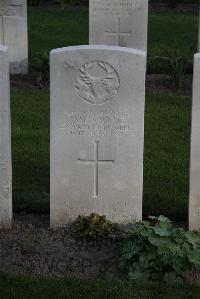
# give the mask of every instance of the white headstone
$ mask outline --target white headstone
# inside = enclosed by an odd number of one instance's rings
[[[9,50],[10,70],[11,73],[21,73],[26,74],[28,70],[28,48],[27,25],[27,0],[0,0],[0,44],[7,45]]]
[[[200,230],[200,54],[196,54],[194,58],[194,66],[193,89],[193,93],[192,116],[192,129],[191,142],[190,175],[190,187],[189,210],[189,226],[190,230]]]
[[[79,46],[52,50],[51,55],[51,188],[51,226],[63,226],[74,220],[79,215],[88,215],[95,212],[121,224],[131,223],[142,218],[143,163],[144,106],[145,102],[145,63],[146,59],[145,52],[138,50],[118,47],[102,46]]]
[[[198,52],[200,52],[200,0],[199,2],[199,22],[198,26],[199,24],[198,29]]]
[[[11,163],[11,145],[10,122],[10,96],[9,75],[9,71],[8,52],[7,47],[0,46],[0,226],[8,226],[11,224],[12,216],[12,186]]]
[[[90,44],[97,45],[108,45],[128,47],[142,50],[147,52],[147,39],[148,17],[148,0],[90,0],[89,19],[89,36]]]

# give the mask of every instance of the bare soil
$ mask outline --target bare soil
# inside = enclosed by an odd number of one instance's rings
[[[41,215],[27,214],[22,212],[21,214],[15,214],[13,224],[10,229],[0,229],[0,272],[5,274],[26,275],[38,276],[39,275],[45,276],[70,277],[70,276],[84,278],[102,278],[106,279],[117,278],[126,278],[123,274],[119,272],[118,267],[119,246],[123,236],[121,233],[106,239],[101,239],[93,241],[89,241],[76,236],[71,232],[70,227],[53,229],[49,227],[49,215]],[[200,269],[190,274],[188,280],[193,283],[200,283]],[[186,223],[176,223],[176,226],[186,227]]]
[[[69,228],[63,228],[53,229],[49,228],[49,220],[47,215],[28,215],[23,213],[16,215],[11,229],[0,229],[0,272],[10,274],[24,274],[52,276],[76,276],[84,278],[119,278],[121,275],[117,269],[118,259],[118,249],[119,237],[115,237],[107,239],[103,239],[94,241],[87,241],[78,237],[73,235]]]
[[[150,92],[159,93],[173,93],[177,92],[177,91],[174,84],[174,80],[172,76],[164,74],[151,74],[146,76],[146,91]],[[185,75],[183,80],[181,89],[180,94],[186,96],[190,96],[192,93],[192,80],[193,76],[189,74],[187,75]]]

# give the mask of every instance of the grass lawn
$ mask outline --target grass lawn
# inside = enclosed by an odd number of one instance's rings
[[[113,299],[152,298],[163,298],[168,299],[177,298],[187,298],[196,299],[200,297],[200,287],[189,285],[167,285],[155,283],[133,283],[118,281],[106,281],[100,280],[90,281],[74,279],[64,279],[30,278],[26,277],[16,278],[9,278],[6,276],[0,276],[0,291],[2,298],[6,298],[19,299],[23,298],[28,299],[44,299],[48,298],[55,299],[97,299]]]
[[[88,44],[88,9],[76,7],[63,11],[59,9],[46,10],[48,9],[29,8],[29,13],[28,17],[29,25],[29,41],[30,63],[32,69],[34,62],[34,58],[38,54],[59,47],[84,44]],[[152,57],[157,56],[165,56],[170,51],[174,52],[174,49],[184,56],[189,60],[189,70],[192,71],[193,54],[197,52],[198,24],[198,16],[191,13],[161,12],[150,12],[149,17],[148,40],[148,56]],[[166,64],[160,63],[150,60],[148,62],[148,72],[157,73],[165,72],[167,68]]]
[[[181,219],[187,219],[188,182],[189,170],[189,147],[191,98],[173,95],[161,94],[156,95],[152,94],[147,94],[146,105],[145,128],[144,191],[144,215],[154,214],[155,215],[164,214],[172,218]],[[12,135],[13,157],[13,190],[14,206],[15,210],[24,209],[28,211],[48,212],[49,208],[49,95],[47,91],[23,89],[25,90],[14,89],[11,94],[12,98]]]

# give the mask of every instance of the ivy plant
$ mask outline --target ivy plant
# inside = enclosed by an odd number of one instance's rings
[[[129,274],[128,277],[132,280],[146,279],[166,281],[179,280],[185,280],[187,272],[196,267],[200,266],[200,233],[197,232],[187,231],[181,228],[174,228],[170,220],[162,215],[158,217],[149,217],[152,221],[145,221],[136,223],[128,232],[122,244],[119,268]]]

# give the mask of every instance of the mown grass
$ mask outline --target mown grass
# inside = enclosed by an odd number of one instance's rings
[[[145,144],[144,167],[144,216],[164,214],[170,218],[183,219],[187,218],[188,183],[189,177],[189,150],[190,120],[191,98],[176,95],[158,94],[147,94],[145,120]],[[13,190],[14,206],[15,210],[23,210],[39,212],[49,212],[49,104],[49,94],[47,91],[23,89],[25,90],[14,89],[12,92],[12,127],[13,173]]]
[[[13,170],[13,190],[14,210],[22,210],[26,209],[32,211],[43,212],[48,211],[49,207],[49,96],[48,92],[40,90],[30,90],[17,89],[12,90],[11,97],[12,125],[12,148]]]
[[[29,8],[29,13],[28,17],[29,25],[29,42],[30,64],[32,70],[34,67],[35,56],[39,53],[48,52],[52,49],[66,46],[88,44],[88,8],[75,7],[77,8],[70,8],[65,11],[59,9]],[[175,49],[180,55],[186,57],[189,62],[188,69],[191,73],[192,69],[193,54],[197,52],[198,24],[198,15],[190,13],[164,12],[150,12],[149,15],[148,38],[148,57],[161,56],[165,56],[172,52],[172,56]],[[148,72],[155,73],[160,73],[170,71],[166,63],[155,61],[151,59],[148,62]]]
[[[190,143],[191,98],[169,94],[148,94],[146,98],[145,129],[144,173],[144,215],[157,215],[164,214],[174,219],[187,219],[188,209],[189,169]]]
[[[143,283],[145,282],[132,283],[125,281],[86,280],[70,279],[33,278],[27,277],[16,277],[0,276],[0,292],[2,298],[6,298],[19,299],[23,298],[30,299],[44,299],[49,298],[54,299],[59,299],[63,298],[68,299],[119,299],[146,298],[161,298],[170,299],[187,298],[196,299],[200,297],[200,287],[191,285],[183,285],[173,284],[173,285],[153,283]]]

